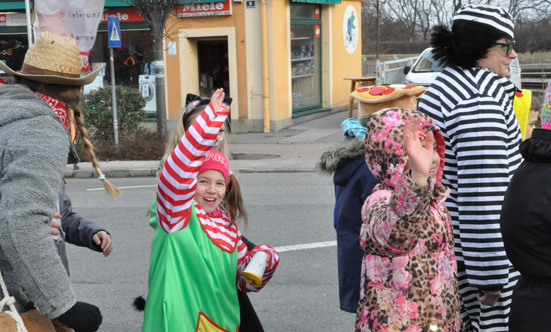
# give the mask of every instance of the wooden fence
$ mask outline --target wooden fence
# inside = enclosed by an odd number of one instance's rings
[[[527,64],[521,65],[521,73],[522,89],[529,89],[537,93],[544,93],[546,89],[551,78],[551,63],[541,63],[537,64]]]

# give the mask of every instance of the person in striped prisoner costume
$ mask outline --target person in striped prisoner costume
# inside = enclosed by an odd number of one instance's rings
[[[453,16],[451,29],[443,25],[432,28],[431,44],[435,49],[435,58],[447,66],[419,100],[418,109],[432,118],[441,129],[446,143],[445,163],[443,184],[452,190],[446,202],[453,221],[463,322],[467,331],[507,331],[508,316],[510,308],[512,289],[520,275],[513,269],[506,255],[499,224],[503,198],[510,180],[522,160],[519,150],[521,133],[512,108],[515,86],[508,78],[510,61],[517,56],[514,50],[514,24],[511,16],[504,9],[483,5],[466,5]]]
[[[242,291],[258,291],[272,278],[280,258],[274,249],[266,245],[260,245],[249,251],[242,239],[236,223],[237,216],[231,210],[227,213],[219,208],[229,183],[230,173],[227,158],[220,152],[211,149],[219,130],[229,113],[229,107],[222,108],[224,93],[219,88],[214,94],[208,106],[194,122],[164,164],[157,189],[157,199],[153,202],[150,224],[155,230],[151,248],[148,297],[145,305],[143,332],[155,331],[178,332],[205,331],[235,332],[239,330],[239,309],[236,285]],[[260,285],[248,284],[240,275],[254,254],[259,251],[268,253],[267,266]]]

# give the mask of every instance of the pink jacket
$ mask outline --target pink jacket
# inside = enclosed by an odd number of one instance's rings
[[[382,110],[371,116],[367,124],[366,149],[366,163],[380,183],[366,201],[362,210],[363,225],[360,236],[360,244],[365,252],[362,269],[360,302],[356,323],[356,331],[398,331],[417,332],[429,330],[433,324],[441,331],[459,331],[461,324],[456,263],[453,248],[454,242],[449,213],[443,203],[450,191],[441,184],[444,161],[444,140],[439,129],[429,117],[414,110],[392,108]],[[411,179],[411,171],[403,171],[408,159],[402,147],[404,123],[410,114],[423,117],[420,129],[421,140],[431,130],[434,134],[441,161],[436,181],[430,180],[425,188],[420,187]]]

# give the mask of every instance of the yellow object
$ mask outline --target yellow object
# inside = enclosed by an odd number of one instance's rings
[[[232,332],[222,328],[216,324],[204,314],[205,313],[200,312],[200,316],[199,318],[197,327],[196,332]]]
[[[532,97],[532,90],[522,89],[520,93],[518,92],[515,93],[515,97],[513,103],[513,108],[521,131],[522,137],[523,142],[526,137],[526,131],[530,109]]]
[[[250,284],[257,285],[262,285],[262,277],[264,274],[267,264],[267,260],[269,256],[266,252],[258,251],[254,255],[247,265],[245,269],[241,274],[243,279]]]
[[[250,284],[257,285],[261,285],[262,283],[262,277],[250,272],[246,271],[245,271],[241,273],[241,277],[247,282]]]

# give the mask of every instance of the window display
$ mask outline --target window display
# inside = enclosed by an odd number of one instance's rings
[[[153,55],[152,44],[149,30],[133,31],[123,31],[121,32],[122,48],[114,48],[115,72],[115,81],[117,85],[125,85],[139,88],[139,77],[143,75],[154,75]],[[104,78],[105,85],[109,85],[111,80],[109,60],[108,37],[107,32],[99,31],[97,35],[96,42],[90,53],[90,63],[106,63],[106,70]]]
[[[292,19],[291,26],[291,61],[293,113],[301,112],[305,110],[317,108],[321,108],[321,58],[320,54],[321,46],[321,22],[319,19],[319,5],[292,5],[291,10]]]

